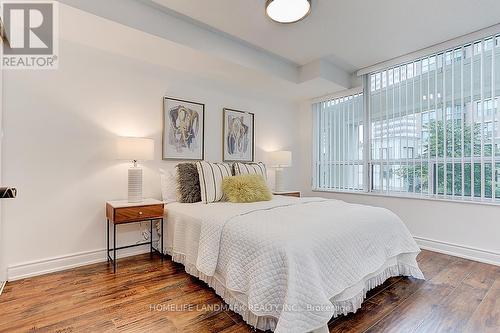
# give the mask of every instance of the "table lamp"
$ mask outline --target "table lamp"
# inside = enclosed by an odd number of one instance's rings
[[[142,191],[143,187],[142,183],[143,173],[142,167],[138,166],[138,161],[154,160],[154,140],[147,138],[125,137],[119,137],[117,144],[117,148],[118,158],[122,160],[130,160],[134,164],[128,170],[128,202],[133,203],[142,202],[143,198]]]
[[[283,169],[287,167],[292,167],[292,152],[288,151],[274,151],[276,152],[271,152],[270,157],[270,166],[275,169],[275,192],[279,192],[283,191]]]

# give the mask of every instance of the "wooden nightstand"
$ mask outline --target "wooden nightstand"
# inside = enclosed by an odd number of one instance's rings
[[[116,251],[122,249],[145,245],[150,245],[150,251],[151,255],[155,251],[160,253],[160,254],[163,259],[163,228],[164,206],[163,202],[155,199],[145,199],[144,201],[137,203],[130,203],[126,200],[114,201],[110,201],[106,202],[107,232],[107,260],[113,262],[113,272],[116,272]],[[122,224],[134,223],[148,221],[150,222],[150,241],[142,243],[120,247],[116,248],[116,226]],[[161,241],[161,252],[153,247],[152,235],[153,235],[153,221],[161,221],[161,233],[160,237]],[[113,224],[113,248],[110,250],[110,233],[109,231],[110,223]],[[113,251],[113,259],[110,255],[110,251]]]
[[[301,192],[299,191],[284,191],[274,192],[273,190],[273,195],[279,195],[295,197],[301,197]]]

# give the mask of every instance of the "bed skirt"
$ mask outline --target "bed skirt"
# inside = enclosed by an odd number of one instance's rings
[[[401,255],[391,258],[377,271],[367,276],[358,283],[344,290],[344,291],[330,299],[334,308],[334,314],[332,318],[350,313],[356,312],[361,306],[365,298],[368,291],[382,284],[389,278],[399,276],[411,276],[420,279],[425,279],[419,268],[406,263],[406,258],[410,258],[411,254],[401,254]],[[185,255],[180,253],[174,253],[171,249],[167,249],[166,253],[170,255],[173,261],[184,265],[186,272],[206,283],[224,300],[231,310],[241,315],[244,321],[251,326],[264,331],[269,330],[274,331],[277,324],[278,319],[270,316],[259,316],[253,313],[248,307],[245,294],[227,289],[223,279],[217,276],[208,276],[199,271],[194,264],[187,263]],[[317,329],[312,333],[328,332],[327,325]]]

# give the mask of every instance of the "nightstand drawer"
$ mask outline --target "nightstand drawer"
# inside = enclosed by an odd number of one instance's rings
[[[164,209],[163,205],[152,205],[148,206],[130,207],[118,208],[114,209],[114,215],[112,219],[115,223],[120,223],[133,221],[144,220],[157,217],[163,217]]]

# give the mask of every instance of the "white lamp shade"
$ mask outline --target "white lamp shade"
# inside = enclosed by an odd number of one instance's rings
[[[275,167],[279,168],[290,167],[292,166],[292,152],[290,151],[277,151],[270,153],[270,163],[271,167]]]
[[[154,160],[154,140],[147,138],[125,137],[119,137],[117,144],[117,151],[118,159],[127,160],[139,160],[143,161],[148,160]]]

